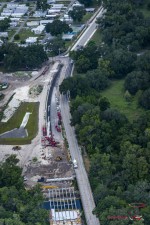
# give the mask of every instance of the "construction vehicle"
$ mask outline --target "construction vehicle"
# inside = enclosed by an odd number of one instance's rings
[[[47,147],[45,146],[49,146],[56,147],[57,145],[57,143],[54,138],[52,134],[50,135],[52,136],[44,136],[41,140],[41,142],[42,146]]]
[[[62,157],[61,156],[57,156],[55,160],[57,161],[61,161],[62,159]]]
[[[55,127],[58,132],[61,132],[61,128],[57,125]]]
[[[46,180],[44,179],[46,178],[42,177],[38,179],[37,182],[44,182]]]
[[[61,118],[61,113],[59,112],[57,112],[58,119],[61,121],[62,117]]]
[[[15,146],[11,149],[15,151],[21,150],[21,147],[19,146]]]
[[[47,130],[45,126],[42,127],[43,136],[47,136]]]
[[[57,186],[49,186],[45,185],[47,186],[41,186],[42,189],[55,189],[59,187]]]

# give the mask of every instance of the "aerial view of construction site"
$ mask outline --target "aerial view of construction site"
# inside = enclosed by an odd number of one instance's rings
[[[12,74],[8,74],[8,87],[3,91],[8,93],[8,96],[13,95],[5,112],[4,110],[5,117],[3,119],[6,123],[10,117],[14,117],[19,109],[21,107],[26,104],[22,121],[19,127],[14,122],[12,129],[8,131],[8,130],[0,134],[0,138],[1,144],[7,140],[10,140],[10,145],[0,145],[1,150],[1,159],[5,159],[8,154],[16,154],[20,161],[20,166],[23,167],[23,171],[24,181],[27,188],[30,188],[36,185],[37,183],[41,185],[42,191],[45,198],[44,207],[50,211],[50,224],[77,224],[81,225],[81,213],[82,211],[79,191],[77,187],[75,176],[75,170],[77,167],[77,163],[75,159],[72,159],[68,150],[68,146],[62,120],[60,103],[59,84],[68,71],[72,69],[72,64],[69,62],[69,67],[64,65],[68,63],[68,59],[62,58],[62,60],[56,60],[55,63],[50,61],[42,70],[35,72],[31,79],[26,76],[23,77],[27,79],[21,87],[20,85],[21,81]],[[12,145],[11,141],[19,138],[26,139],[30,132],[26,125],[30,122],[32,112],[30,110],[28,104],[38,104],[39,110],[39,123],[37,127],[37,134],[29,144],[25,145],[20,144]],[[37,88],[41,87],[43,90],[37,93]],[[16,102],[18,102],[18,107],[16,108]]]

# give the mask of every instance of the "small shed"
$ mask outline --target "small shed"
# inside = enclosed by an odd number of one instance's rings
[[[29,37],[26,39],[26,43],[29,44],[33,44],[37,42],[37,37]]]

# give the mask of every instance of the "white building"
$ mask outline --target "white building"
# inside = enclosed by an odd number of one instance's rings
[[[47,0],[47,4],[52,4],[56,2],[56,0]]]
[[[37,27],[32,29],[31,31],[35,33],[36,34],[40,34],[44,31],[45,27],[44,25],[40,25]]]
[[[8,17],[2,17],[1,15],[0,20],[3,20]]]
[[[19,22],[20,20],[20,18],[11,18],[9,19],[13,22]]]
[[[39,18],[40,17],[45,17],[47,13],[45,10],[45,12],[38,10],[40,11],[35,11],[35,14],[34,12],[33,17]]]
[[[7,38],[8,36],[8,32],[0,32],[0,37],[4,37]]]
[[[33,44],[37,42],[37,38],[39,37],[28,37],[26,40],[26,44]]]
[[[10,26],[12,27],[16,27],[18,24],[18,22],[10,22]]]
[[[67,22],[68,23],[72,23],[73,21],[71,17],[67,14],[64,14],[63,18],[59,20]]]
[[[53,19],[59,15],[56,14],[48,14],[47,13],[46,18],[50,18]]]
[[[25,14],[23,13],[12,13],[11,16],[14,17],[19,18],[23,16]]]
[[[74,35],[75,34],[63,34],[62,39],[64,40],[68,40],[69,41],[73,39]]]
[[[27,22],[27,26],[30,27],[38,26],[39,25],[39,21],[29,21],[31,22]]]
[[[3,13],[13,13],[14,10],[12,9],[4,8],[3,11]]]
[[[28,6],[26,6],[26,4],[20,4],[15,8],[24,8],[22,9],[27,8],[28,10]]]
[[[46,25],[48,23],[52,23],[54,21],[52,20],[41,20],[40,23],[40,25]]]
[[[20,13],[18,14],[22,13],[24,16],[25,12],[26,14],[28,10],[28,7],[17,7],[14,11],[14,13],[17,13],[15,14]]]
[[[64,4],[53,4],[51,8],[54,8],[57,9],[55,8],[60,9],[64,7]]]
[[[86,12],[91,12],[91,13],[95,11],[95,8],[85,8]]]
[[[9,9],[13,9],[18,8],[16,7],[20,4],[11,3],[8,3],[6,7]]]
[[[62,12],[61,11],[61,9],[57,8],[59,9],[57,9],[52,8],[48,10],[48,14],[53,14]]]
[[[62,225],[64,224],[81,225],[80,214],[78,210],[74,210],[62,211],[55,211],[55,209],[51,209],[50,216],[50,221],[51,221],[53,225],[58,225],[56,224]]]
[[[3,12],[2,11],[1,16],[7,17],[11,16],[12,13],[8,12]]]

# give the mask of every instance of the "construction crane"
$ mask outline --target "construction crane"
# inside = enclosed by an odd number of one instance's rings
[[[56,147],[57,145],[57,143],[54,138],[52,134],[50,137],[46,136],[43,136],[41,140],[41,142],[42,146],[46,147],[49,146]]]

